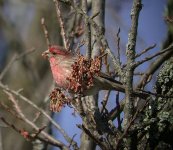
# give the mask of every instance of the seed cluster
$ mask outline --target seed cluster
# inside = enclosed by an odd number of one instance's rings
[[[93,86],[94,82],[94,76],[98,76],[100,71],[101,65],[101,61],[99,57],[98,57],[94,59],[88,59],[81,55],[79,55],[77,61],[70,67],[72,67],[72,71],[71,75],[66,79],[69,81],[69,85],[68,90],[78,94],[83,94],[83,92]],[[50,110],[54,112],[60,112],[63,106],[64,108],[65,106],[66,105],[70,105],[72,100],[73,99],[63,93],[59,88],[55,88],[50,94],[49,96],[50,98]]]
[[[62,93],[62,92],[59,88],[55,88],[50,94],[49,96],[50,98],[50,110],[54,112],[60,112],[62,108],[63,107],[67,104],[68,105],[70,105],[70,99],[66,97],[64,93]]]
[[[85,90],[89,89],[93,84],[94,76],[98,76],[100,71],[101,65],[101,61],[99,57],[98,57],[94,59],[88,59],[85,57],[81,55],[80,54],[77,60],[72,66],[72,71],[71,75],[66,79],[69,81],[69,85],[68,90],[72,91],[76,93],[82,94]]]

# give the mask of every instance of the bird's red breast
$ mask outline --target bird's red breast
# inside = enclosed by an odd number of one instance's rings
[[[71,55],[64,55],[58,54],[60,55],[56,54],[58,55],[54,55],[49,59],[52,72],[53,77],[59,87],[66,89],[67,89],[69,85],[69,81],[67,79],[70,75],[72,71],[72,65],[75,61],[75,57]]]

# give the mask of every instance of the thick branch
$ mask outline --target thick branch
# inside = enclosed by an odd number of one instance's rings
[[[134,98],[132,92],[133,94],[133,81],[134,69],[133,65],[135,61],[135,57],[136,51],[135,52],[137,34],[138,22],[139,13],[142,7],[141,0],[134,0],[131,12],[131,19],[132,21],[130,30],[128,38],[128,41],[126,49],[127,61],[126,71],[125,80],[125,92],[126,96],[125,99],[124,116],[124,128],[127,129],[128,129],[128,121],[131,120],[134,114],[134,105],[133,107]],[[127,149],[136,149],[136,146],[135,139],[132,139],[132,137],[126,139],[127,141]]]
[[[138,21],[139,13],[142,7],[141,0],[134,0],[131,12],[131,20],[132,18],[131,28],[129,34],[127,46],[126,51],[127,59],[126,74],[125,78],[126,78],[125,90],[126,94],[125,106],[124,111],[125,114],[124,119],[124,126],[126,126],[128,121],[133,115],[133,99],[134,99],[132,94],[133,92],[133,77],[134,71],[133,64],[135,60],[135,53],[136,41],[137,33]]]

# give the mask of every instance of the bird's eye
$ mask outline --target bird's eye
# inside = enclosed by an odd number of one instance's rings
[[[51,53],[54,55],[56,55],[56,53],[54,52]]]

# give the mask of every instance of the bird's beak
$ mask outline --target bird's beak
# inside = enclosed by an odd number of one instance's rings
[[[43,52],[42,55],[44,58],[48,58],[49,52],[50,54],[49,50],[47,50]]]

